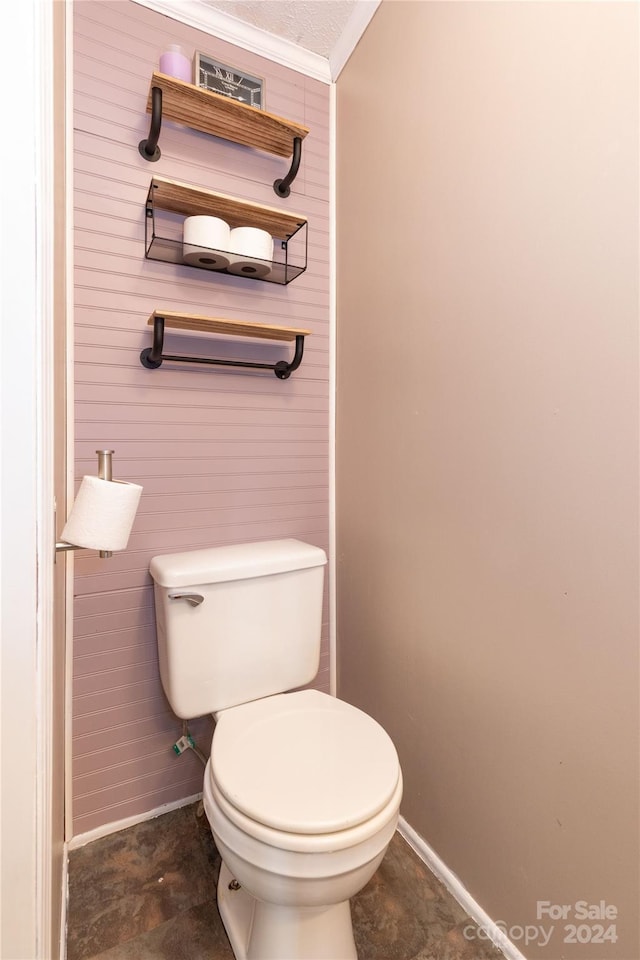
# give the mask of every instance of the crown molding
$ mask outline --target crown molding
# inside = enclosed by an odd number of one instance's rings
[[[278,37],[200,2],[200,0],[132,0],[136,3],[177,21],[190,26],[310,77],[329,84],[332,80],[329,63],[326,58],[307,50],[292,42]],[[364,0],[359,6],[368,5],[368,0]]]
[[[328,60],[331,79],[334,83],[353,52],[380,4],[382,0],[358,0],[345,27],[330,53]]]

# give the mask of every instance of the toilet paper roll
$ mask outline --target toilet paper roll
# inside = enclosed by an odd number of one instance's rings
[[[184,222],[183,233],[183,261],[189,264],[213,270],[223,270],[229,265],[229,258],[226,252],[230,249],[230,228],[228,223],[220,218],[206,215],[199,215],[186,218]]]
[[[84,476],[68,520],[62,531],[61,538],[68,543],[90,549],[109,551],[118,551],[126,548],[143,488],[139,485],[120,481],[107,481],[94,476]]]
[[[264,277],[270,273],[273,257],[273,237],[266,231],[258,228],[248,227],[237,227],[230,231],[229,248],[230,252],[229,272],[234,274],[255,277]]]

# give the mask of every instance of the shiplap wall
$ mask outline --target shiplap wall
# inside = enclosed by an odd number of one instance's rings
[[[142,484],[144,490],[128,549],[105,561],[92,552],[76,554],[73,719],[74,835],[135,815],[201,791],[202,767],[191,752],[177,758],[170,747],[182,732],[164,697],[158,675],[152,586],[147,567],[153,555],[231,543],[293,536],[328,549],[329,87],[130,2],[88,1],[74,4],[75,395],[76,477],[96,473],[96,448],[115,449],[114,476]],[[144,260],[144,201],[153,175],[167,177],[302,214],[310,218],[308,271],[285,287]],[[148,134],[147,98],[151,74],[168,43],[180,43],[190,55],[195,49],[265,79],[266,110],[309,126],[300,173],[287,200],[277,199],[270,184],[288,170],[288,161],[162,122],[160,162],[148,163],[139,156],[137,143]],[[270,373],[168,364],[153,372],[141,367],[138,353],[151,343],[147,318],[155,308],[310,328],[302,366],[284,383]],[[168,331],[168,349],[273,361],[290,355],[290,345],[215,339]],[[322,663],[315,686],[328,689],[328,604],[325,599]],[[209,723],[201,720],[193,726],[208,753]]]

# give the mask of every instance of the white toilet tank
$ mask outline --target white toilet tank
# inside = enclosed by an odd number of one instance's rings
[[[175,714],[185,720],[296,688],[312,681],[318,670],[320,649],[325,552],[320,548],[292,539],[211,548],[154,557],[149,566],[154,583],[157,635],[161,678],[164,691]]]

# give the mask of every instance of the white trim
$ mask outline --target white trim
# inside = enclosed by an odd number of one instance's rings
[[[36,200],[36,275],[37,286],[36,357],[37,493],[37,541],[38,559],[37,588],[37,699],[38,707],[36,777],[37,786],[36,809],[36,846],[37,868],[36,906],[38,918],[38,957],[52,957],[54,948],[52,941],[53,918],[52,914],[53,800],[53,753],[52,732],[55,728],[53,693],[53,637],[55,533],[54,494],[54,264],[54,160],[50,146],[53,142],[54,120],[53,85],[53,10],[51,2],[40,3],[36,23],[34,51],[37,65]]]
[[[73,115],[74,91],[74,4],[67,2],[65,13],[65,165],[64,180],[66,237],[65,243],[66,345],[66,503],[71,504],[74,497],[74,298],[74,142]],[[65,607],[66,616],[65,671],[65,841],[69,840],[73,834],[72,815],[73,781],[72,750],[73,675],[74,597],[74,552],[70,551],[58,555],[58,562],[66,562],[67,566]],[[61,531],[66,518],[59,514],[57,533]]]
[[[110,823],[78,835],[72,838],[67,845],[69,852],[94,841],[165,814],[198,801],[202,798],[202,792],[198,794],[162,805],[149,811]]]
[[[508,939],[503,931],[476,901],[457,876],[441,859],[423,838],[401,816],[399,820],[398,831],[435,876],[439,879],[472,920],[486,932],[488,938],[504,955],[509,960],[527,960],[514,944]]]
[[[357,0],[352,13],[345,27],[330,53],[328,60],[330,71],[331,81],[336,80],[352,54],[378,8],[382,0]]]
[[[132,0],[154,11],[240,47],[244,50],[259,55],[305,75],[326,83],[331,83],[329,64],[327,59],[292,42],[276,36],[219,10],[208,7],[197,0]]]
[[[61,889],[62,891],[60,907],[60,942],[59,947],[58,960],[66,960],[67,954],[67,923],[68,901],[68,845],[65,841],[63,853],[62,885]]]
[[[337,254],[336,167],[336,86],[332,83],[330,87],[329,150],[329,273],[330,295],[329,318],[329,513],[329,632],[330,654],[330,692],[335,696],[337,691],[337,570],[336,495],[336,385],[337,301],[337,282],[336,259]]]
[[[52,539],[53,481],[48,406],[51,383],[52,301],[53,157],[50,149],[52,122],[52,0],[31,0],[0,11],[0,21],[16,39],[6,49],[0,68],[5,88],[21,76],[20,98],[7,98],[4,119],[19,148],[3,152],[0,158],[3,183],[12,185],[2,192],[0,220],[0,297],[2,346],[0,383],[2,472],[2,512],[0,518],[2,625],[0,720],[2,728],[2,788],[1,819],[2,855],[0,865],[1,956],[41,959],[51,958],[51,830],[50,675],[52,650]]]

